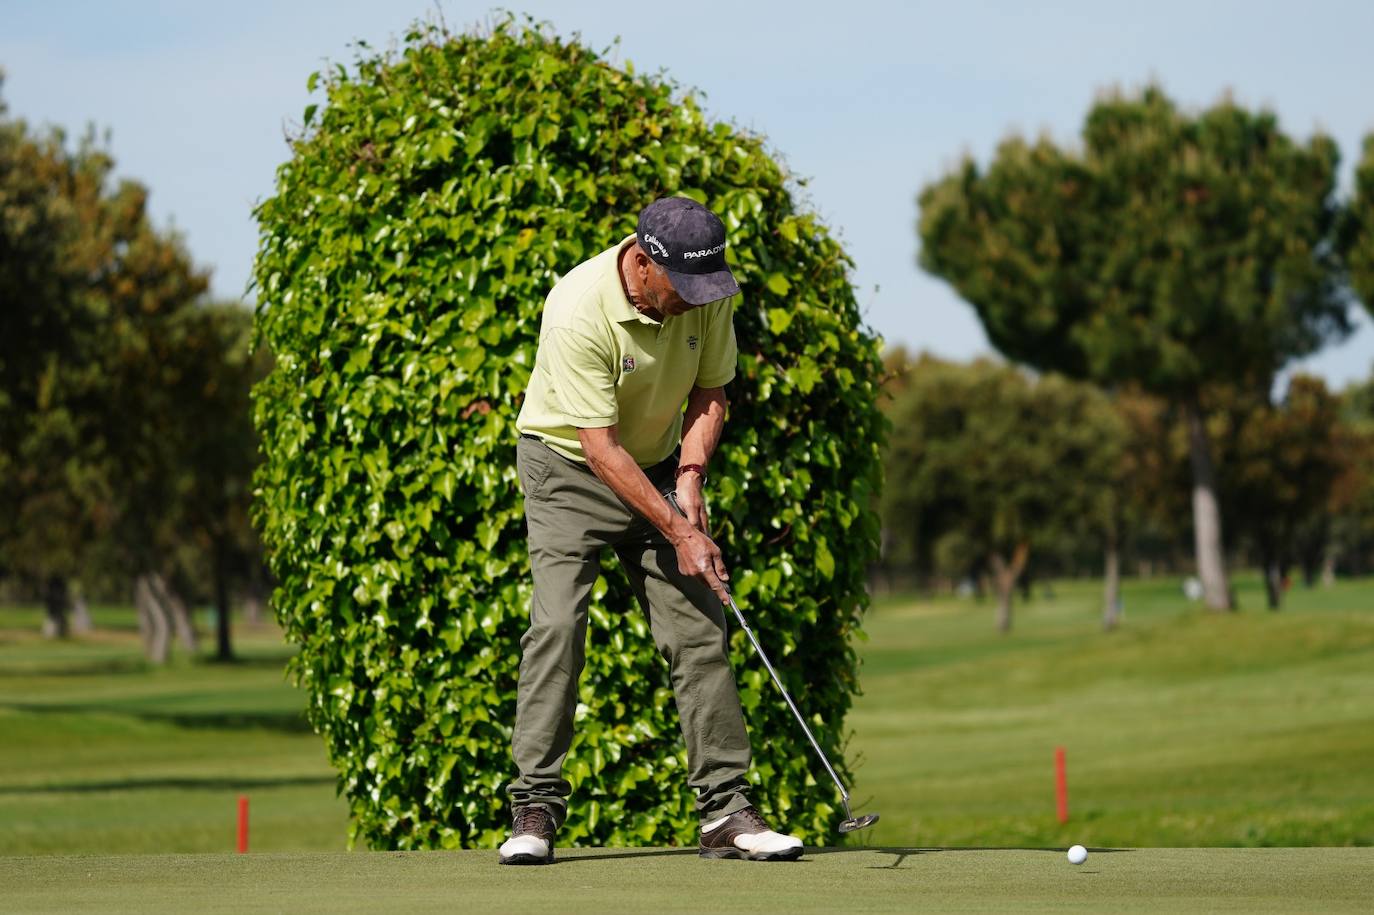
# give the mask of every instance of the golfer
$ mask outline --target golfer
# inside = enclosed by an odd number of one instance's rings
[[[519,775],[507,788],[514,810],[513,834],[500,848],[501,864],[551,863],[556,830],[565,820],[571,786],[561,773],[572,739],[578,680],[584,665],[588,604],[604,546],[614,548],[649,619],[656,646],[668,663],[689,760],[688,784],[696,791],[701,856],[790,861],[803,853],[801,840],[772,831],[749,800],[746,773],[752,755],[727,649],[723,602],[728,574],[720,551],[710,538],[703,488],[709,462],[721,437],[726,408],[725,385],[734,377],[737,354],[730,297],[740,290],[725,262],[725,229],[716,215],[688,198],[660,198],[640,212],[636,233],[573,269],[556,284],[546,298],[535,365],[518,422],[517,470],[524,494],[533,588],[529,627],[523,637],[512,753]],[[685,517],[674,511],[666,497],[674,491]]]

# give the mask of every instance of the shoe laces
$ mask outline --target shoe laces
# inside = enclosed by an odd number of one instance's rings
[[[767,822],[761,815],[756,808],[750,806],[738,812],[736,816],[740,817],[744,820],[751,826],[763,831],[772,830]]]
[[[514,831],[516,835],[529,835],[544,836],[553,831],[552,817],[545,808],[535,805],[519,808],[515,815]]]

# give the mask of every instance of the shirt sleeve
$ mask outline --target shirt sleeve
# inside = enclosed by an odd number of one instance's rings
[[[618,418],[618,409],[615,393],[615,372],[612,358],[605,348],[592,339],[576,331],[563,328],[554,328],[549,331],[542,344],[540,355],[546,358],[552,383],[552,392],[558,408],[570,425],[581,428],[596,428],[616,425]]]
[[[735,377],[738,358],[737,344],[733,322],[733,297],[710,306],[704,331],[703,351],[699,362],[696,386],[703,388],[722,387]]]

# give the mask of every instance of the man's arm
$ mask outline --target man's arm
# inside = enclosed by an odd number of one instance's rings
[[[720,442],[728,402],[723,387],[702,388],[694,386],[689,396],[684,420],[680,466],[695,464],[706,467]],[[709,535],[709,522],[702,488],[703,478],[699,473],[688,471],[677,478],[678,501],[691,523],[699,530]]]
[[[724,601],[729,597],[723,582],[729,579],[720,551],[708,536],[675,512],[640,468],[632,456],[619,444],[616,425],[599,428],[580,428],[577,433],[592,471],[636,511],[661,531],[676,550],[679,569],[684,574],[699,577]]]

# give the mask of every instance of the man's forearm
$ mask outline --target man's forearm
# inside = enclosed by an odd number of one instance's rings
[[[727,401],[723,387],[710,388],[693,388],[689,398],[684,419],[680,464],[699,464],[706,467],[715,452],[720,440],[726,413]]]
[[[583,443],[589,466],[597,476],[637,512],[648,520],[674,544],[693,529],[681,515],[671,509],[668,503],[644,473],[635,460],[616,440],[606,441],[587,447],[590,443],[584,438]]]

